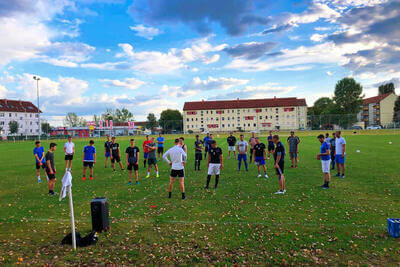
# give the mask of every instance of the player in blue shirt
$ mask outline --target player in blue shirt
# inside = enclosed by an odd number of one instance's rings
[[[96,150],[94,146],[94,142],[95,141],[91,140],[89,141],[89,145],[85,146],[83,152],[83,176],[82,180],[86,180],[86,170],[88,166],[89,168],[90,178],[88,179],[93,180],[93,167],[96,162]]]
[[[275,145],[274,156],[276,173],[279,181],[280,189],[274,194],[284,194],[286,193],[285,184],[284,171],[284,167],[285,149],[283,145],[280,141],[278,135],[274,135],[273,137],[273,141]]]
[[[38,183],[41,183],[40,170],[41,167],[44,171],[46,167],[46,165],[44,149],[41,145],[40,141],[36,141],[35,144],[35,148],[33,149],[33,153],[35,158],[36,166],[36,173],[38,181]]]
[[[205,150],[204,154],[205,156],[205,160],[207,157],[208,149],[209,149],[208,145],[208,141],[212,138],[210,138],[210,133],[206,133],[208,134],[203,138],[203,142]]]
[[[159,134],[159,138],[158,136],[156,140],[157,142],[157,147],[158,159],[161,160],[159,159],[163,156],[164,148],[165,138],[163,137],[161,131]]]
[[[329,189],[330,175],[330,161],[331,163],[330,154],[330,145],[326,141],[323,134],[322,136],[322,134],[317,137],[321,144],[320,151],[320,152],[317,156],[317,160],[321,160],[322,170],[324,174],[324,183],[321,187],[324,189]]]
[[[274,153],[275,146],[274,145],[272,133],[272,131],[270,131],[269,134],[268,138],[267,136],[268,146],[268,159],[270,159],[270,155]]]

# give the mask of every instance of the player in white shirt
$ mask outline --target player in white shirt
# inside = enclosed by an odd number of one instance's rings
[[[335,161],[337,165],[337,172],[336,177],[346,178],[345,177],[345,157],[346,147],[346,143],[345,139],[341,136],[341,131],[336,131],[335,148],[336,150]],[[342,170],[342,172],[340,175],[340,171]]]
[[[238,154],[238,169],[240,172],[241,166],[241,161],[243,160],[244,162],[246,171],[248,171],[247,155],[248,145],[247,141],[244,140],[244,137],[241,133],[240,138],[240,140],[236,143]]]
[[[65,170],[68,171],[68,170],[71,171],[72,162],[75,151],[75,146],[73,142],[72,141],[72,136],[69,135],[68,137],[68,141],[64,144],[65,162],[66,162],[65,166]]]
[[[170,178],[169,189],[169,198],[173,197],[172,196],[172,191],[175,178],[179,178],[180,186],[182,194],[182,199],[186,198],[185,194],[184,179],[184,168],[186,164],[185,160],[187,157],[187,155],[180,145],[180,141],[179,139],[175,139],[175,146],[171,148],[163,155],[163,159],[171,166]],[[171,161],[168,159],[168,155],[170,157]]]

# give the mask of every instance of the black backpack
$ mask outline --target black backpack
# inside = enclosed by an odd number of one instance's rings
[[[98,242],[98,238],[95,231],[93,231],[90,233],[82,238],[79,232],[75,232],[76,240],[76,246],[81,247],[85,247],[87,246],[96,244]],[[72,245],[72,233],[69,233],[62,239],[61,244],[64,245]]]

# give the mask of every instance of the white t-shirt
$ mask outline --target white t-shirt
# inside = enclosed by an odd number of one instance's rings
[[[343,151],[343,149],[342,145],[347,143],[346,142],[345,139],[342,137],[335,139],[335,143],[336,155],[341,155]]]
[[[178,145],[176,145],[168,150],[163,156],[163,159],[169,164],[171,161],[172,163],[172,169],[175,170],[184,170],[183,161],[184,163],[187,156],[187,155],[183,149]],[[172,161],[168,160],[168,156],[170,156],[171,160]]]
[[[74,150],[73,151],[74,147],[74,143],[72,142],[66,142],[64,146],[65,150],[66,154],[65,152],[66,156],[68,154],[73,154]]]
[[[248,145],[247,141],[243,140],[245,141],[240,141],[240,139],[237,143],[238,148],[238,152],[241,153],[246,152],[246,147],[248,147]]]

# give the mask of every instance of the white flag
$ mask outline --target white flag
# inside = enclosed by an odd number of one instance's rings
[[[67,197],[66,196],[68,186],[72,186],[72,176],[70,171],[66,171],[66,172],[63,178],[62,179],[62,186],[60,196],[60,202],[63,198]]]

